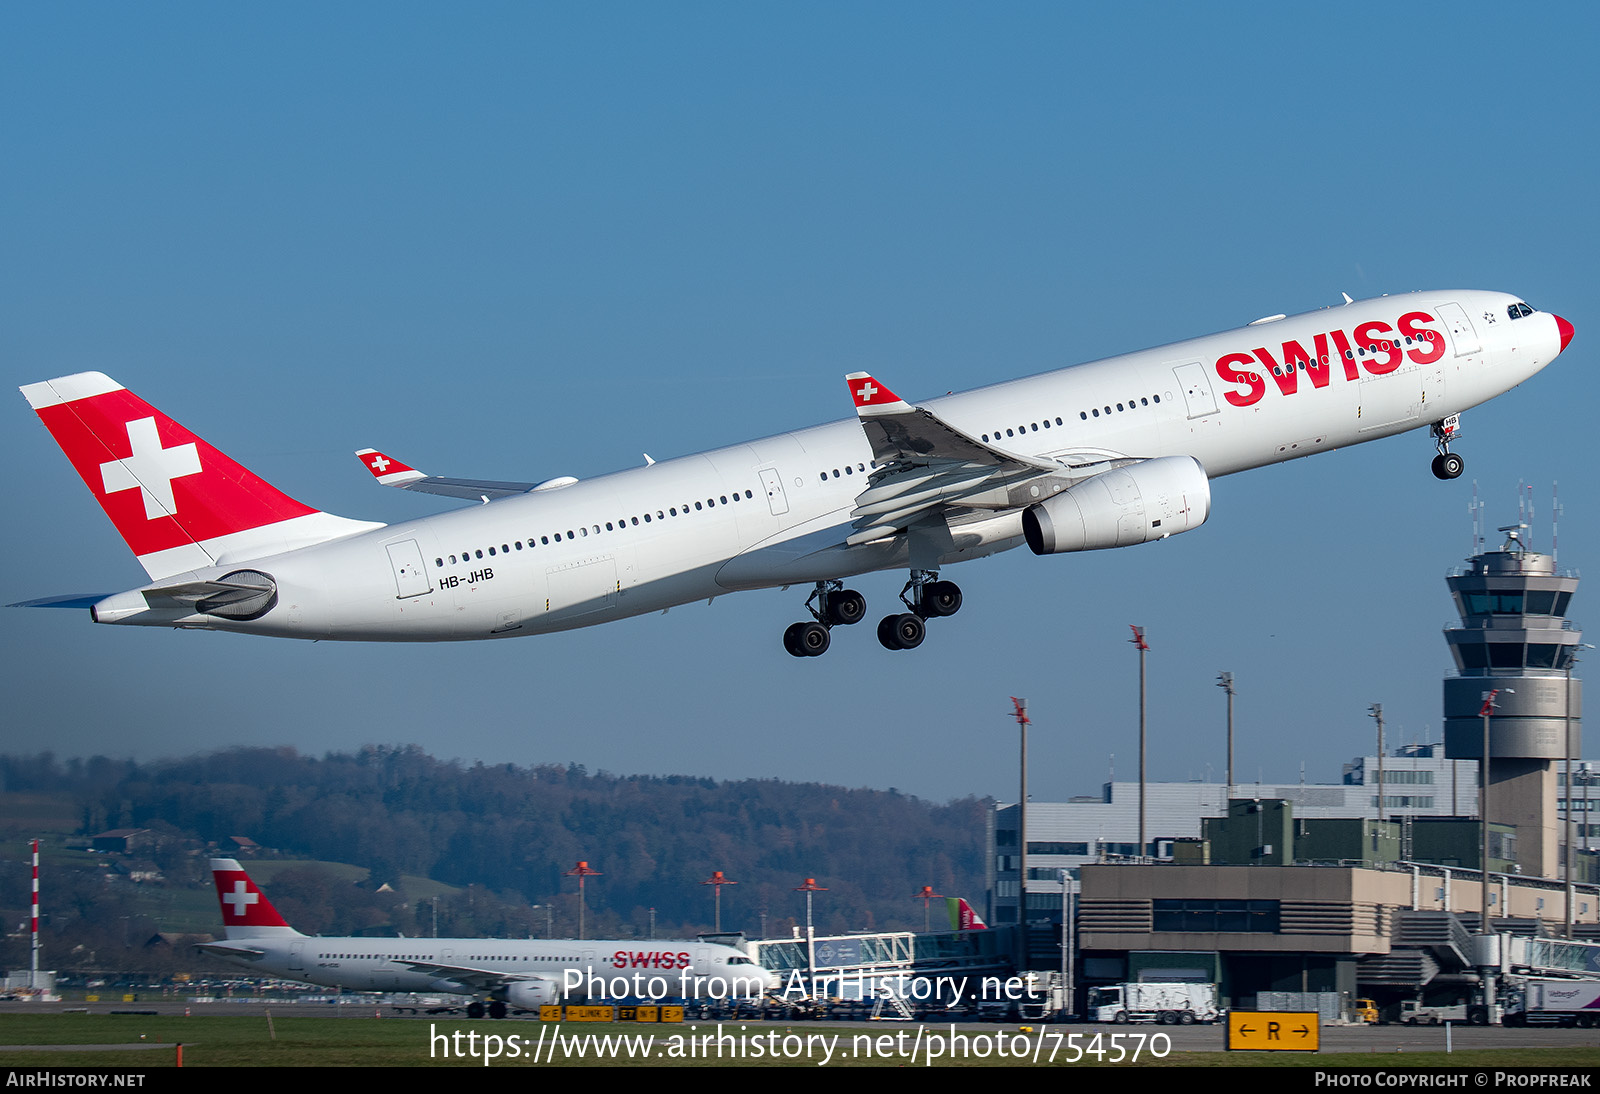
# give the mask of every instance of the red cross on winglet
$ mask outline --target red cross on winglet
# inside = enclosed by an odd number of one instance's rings
[[[852,373],[846,377],[855,405],[858,409],[869,408],[878,408],[892,404],[903,402],[898,396],[868,373]]]
[[[375,449],[366,449],[356,453],[363,463],[376,479],[383,480],[391,476],[416,470],[402,462]]]

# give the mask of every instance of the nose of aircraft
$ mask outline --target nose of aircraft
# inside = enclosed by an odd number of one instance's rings
[[[1560,350],[1564,352],[1575,334],[1574,327],[1568,321],[1558,315],[1554,315],[1560,337]]]

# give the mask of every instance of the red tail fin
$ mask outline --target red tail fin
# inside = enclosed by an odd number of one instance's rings
[[[213,564],[225,554],[233,559],[253,557],[378,526],[329,516],[292,499],[102,373],[84,373],[24,386],[22,392],[127,543],[154,579]]]
[[[952,897],[947,899],[952,930],[980,930],[987,929],[987,925],[965,899]]]
[[[235,859],[212,859],[210,863],[222,911],[222,915],[228,938],[259,937],[265,935],[299,935],[285,921]]]

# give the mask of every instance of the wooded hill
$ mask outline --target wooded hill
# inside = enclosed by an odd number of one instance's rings
[[[26,911],[25,855],[13,802],[37,816],[54,811],[76,818],[75,831],[53,834],[62,848],[111,828],[149,829],[154,835],[139,857],[158,866],[161,880],[136,882],[111,876],[115,854],[78,862],[119,884],[205,890],[204,859],[240,835],[259,843],[264,877],[276,858],[320,860],[366,868],[359,883],[337,872],[289,871],[267,883],[268,893],[296,926],[309,933],[430,933],[436,911],[441,936],[576,934],[576,883],[562,874],[583,859],[602,873],[587,882],[588,936],[645,937],[653,907],[658,938],[712,929],[712,888],[700,884],[718,870],[737,884],[723,888],[723,928],[757,934],[782,935],[804,918],[804,898],[792,890],[810,876],[829,889],[814,902],[818,933],[922,928],[924,907],[913,896],[925,885],[981,906],[986,802],[970,797],[940,805],[899,793],[777,781],[589,773],[581,766],[463,765],[406,745],[308,757],[289,749],[239,749],[152,764],[105,759],[59,761],[51,755],[0,758],[0,813],[12,813],[3,852],[0,910],[12,924]],[[115,899],[89,885],[78,902]],[[440,884],[460,890],[433,904]],[[71,914],[58,900],[52,919]]]

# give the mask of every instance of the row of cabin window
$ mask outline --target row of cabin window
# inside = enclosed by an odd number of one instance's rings
[[[1344,351],[1342,356],[1347,360],[1355,360],[1368,354],[1400,348],[1402,339],[1386,340]],[[1276,375],[1285,375],[1290,371],[1295,371],[1297,363],[1300,371],[1305,371],[1315,363],[1325,368],[1329,363],[1329,356],[1325,354],[1320,357],[1319,363],[1306,360],[1290,361],[1274,367],[1272,371]],[[1408,336],[1403,339],[1403,345],[1411,345],[1438,337],[1437,332],[1425,331],[1418,334],[1415,338]]]
[[[1080,412],[1080,420],[1086,420],[1090,418],[1133,409],[1137,406],[1147,406],[1161,403],[1159,394],[1134,400],[1130,398],[1126,403],[1119,402],[1115,404]],[[1391,342],[1384,341],[1343,352],[1346,359],[1355,360],[1358,356],[1390,350]],[[1048,418],[1040,422],[1005,430],[1004,437],[1011,437],[1019,433],[1038,432],[1041,427],[1048,430],[1053,424]],[[1422,341],[1424,336],[1430,339],[1438,336],[1436,332],[1426,331],[1414,338],[1409,336],[1403,340],[1406,345]],[[1294,362],[1274,366],[1273,373],[1280,376],[1294,370]],[[1320,364],[1325,367],[1329,361],[1328,355],[1322,355]],[[1059,417],[1054,419],[1054,426],[1063,426],[1063,419]],[[1308,367],[1307,361],[1300,361],[1299,366],[1302,371]],[[1001,439],[1001,432],[997,429],[993,435],[995,440]],[[990,434],[984,434],[981,439],[986,443],[990,441]],[[1396,348],[1401,343],[1397,340],[1393,344]]]
[[[852,475],[858,471],[863,474],[867,473],[867,464],[859,463],[853,467],[846,465],[843,469],[842,473],[847,476]],[[829,471],[823,469],[820,473],[820,480],[825,483],[829,478]],[[832,471],[832,476],[835,480],[841,477],[841,470],[835,467]],[[875,461],[871,466],[876,467]]]
[[[1047,418],[1039,422],[1035,422],[1004,430],[1004,437],[1009,437],[1030,432],[1038,432],[1042,428],[1046,430],[1064,425],[1062,417],[1056,417],[1053,422]],[[1159,395],[1142,397],[1136,402],[1130,398],[1126,404],[1120,402],[1115,404],[1115,411],[1120,412],[1125,409],[1132,410],[1138,405],[1149,406],[1153,402],[1158,405],[1160,401]],[[1102,408],[1092,408],[1086,411],[1080,411],[1080,420],[1087,420],[1091,417],[1101,417]],[[992,435],[995,441],[1002,439],[1002,433],[998,428]],[[1113,412],[1112,406],[1108,405],[1102,409],[1107,416]],[[982,441],[986,443],[990,442],[991,434],[982,434]]]
[[[564,536],[569,540],[592,534],[603,534],[599,523],[592,526],[582,526],[575,532],[569,529]],[[671,507],[666,511],[657,511],[653,516],[647,512],[642,516],[643,523],[651,523],[653,519],[662,520],[680,515],[679,507]],[[605,522],[604,531],[609,532],[627,527],[630,521],[635,527],[641,523],[639,515],[614,522]],[[753,499],[753,491],[746,489],[742,495],[736,490],[731,496],[720,495],[720,503],[725,505],[742,500]],[[461,552],[460,562],[469,562],[474,558],[481,559],[485,558],[485,548]],[[497,549],[500,554],[510,554],[513,550],[522,551],[525,542],[518,540],[513,544],[503,544]],[[538,537],[538,545],[549,545],[552,541],[560,543],[564,537],[561,532]],[[707,508],[714,508],[719,502],[717,498],[708,498],[705,502],[695,501],[692,508],[697,511]],[[446,563],[445,557],[436,557],[436,568],[442,568]],[[497,550],[493,545],[486,549],[489,557],[497,555]],[[457,555],[450,554],[447,562],[452,565],[457,564]],[[529,537],[526,546],[531,549],[535,546],[535,537]],[[682,514],[687,515],[691,507],[686,503],[682,508]]]

